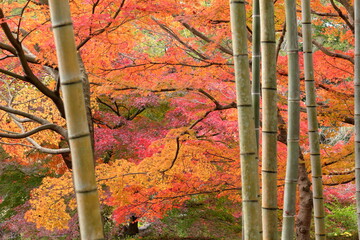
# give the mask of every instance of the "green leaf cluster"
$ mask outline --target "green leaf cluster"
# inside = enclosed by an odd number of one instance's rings
[[[335,202],[330,203],[325,205],[330,212],[326,217],[326,221],[329,239],[334,239],[338,240],[345,239],[358,239],[357,232],[357,224],[356,207],[355,205],[343,206],[339,203]]]
[[[0,179],[0,195],[2,199],[0,206],[0,222],[1,222],[9,218],[15,214],[14,208],[25,203],[29,198],[31,189],[38,187],[41,183],[43,177],[39,175],[25,173],[19,166],[15,165],[7,165],[1,170]]]

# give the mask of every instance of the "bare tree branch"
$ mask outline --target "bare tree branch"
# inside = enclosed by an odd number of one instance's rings
[[[51,127],[47,129],[50,129],[56,132],[62,136],[66,139],[67,139],[67,131],[63,128],[57,125],[53,124],[46,120],[31,114],[18,110],[8,107],[1,105],[0,106],[0,110],[2,110],[9,113],[22,116],[23,117],[30,119],[40,124],[45,125],[51,126]]]
[[[58,126],[54,124],[46,124],[35,128],[27,132],[21,133],[16,133],[12,134],[6,133],[1,133],[0,131],[0,137],[8,138],[13,139],[20,139],[28,137],[41,131],[46,130],[53,130],[57,128]]]
[[[350,22],[348,17],[342,13],[342,12],[336,5],[334,1],[335,0],[330,0],[331,4],[340,17],[341,17],[350,29],[354,35],[354,25],[351,23]]]
[[[315,46],[325,54],[329,56],[343,59],[348,61],[354,64],[354,58],[348,55],[340,53],[330,51],[330,50],[326,48],[318,42],[317,41],[313,39],[312,42]],[[298,34],[301,38],[302,37],[302,33],[299,32]]]
[[[28,63],[27,59],[21,44],[13,35],[6,21],[2,21],[0,25],[10,43],[16,51],[17,55],[19,59],[25,75],[26,76],[19,79],[34,85],[40,92],[41,92],[48,97],[54,102],[58,109],[62,117],[65,117],[64,107],[63,102],[59,95],[56,94],[45,86],[34,74]],[[4,19],[5,17],[1,7],[0,10],[0,19]]]
[[[195,49],[186,43],[182,40],[181,40],[179,36],[175,34],[172,30],[165,25],[159,22],[156,18],[152,17],[152,20],[157,24],[165,31],[177,41],[184,46],[189,50],[199,57],[199,58],[203,60],[207,60],[210,58],[206,56],[199,52]]]
[[[191,26],[187,23],[182,20],[178,20],[183,26],[195,35],[197,36],[208,43],[214,43],[214,41],[203,34],[193,27]],[[233,51],[230,49],[224,47],[219,44],[217,46],[218,49],[227,54],[231,56],[233,55]]]
[[[78,50],[82,47],[95,36],[97,36],[101,34],[112,25],[113,21],[111,21],[106,25],[106,26],[100,29],[93,33],[92,33],[90,28],[90,35],[83,40],[77,47],[77,51]],[[125,3],[125,0],[122,0],[122,1],[119,7],[112,17],[113,20],[115,20],[117,18],[121,11]],[[100,1],[98,1],[94,3],[92,10],[93,14],[95,13],[95,9],[99,2]]]

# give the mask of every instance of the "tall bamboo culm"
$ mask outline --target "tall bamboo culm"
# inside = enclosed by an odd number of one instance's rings
[[[253,0],[253,12],[252,17],[253,19],[252,42],[252,95],[254,110],[254,118],[256,135],[257,145],[258,145],[260,133],[260,62],[261,58],[260,47],[260,17],[259,0]]]
[[[285,4],[286,10],[286,22],[287,30],[286,34],[287,42],[288,68],[289,75],[288,78],[288,125],[287,148],[287,164],[286,169],[283,217],[282,240],[291,240],[294,236],[296,193],[298,174],[299,142],[299,128],[300,92],[299,69],[298,39],[296,9],[296,0],[286,0]]]
[[[50,7],[52,26],[54,34],[61,81],[61,85],[65,106],[66,119],[72,159],[74,183],[77,201],[80,229],[81,238],[86,240],[103,239],[103,229],[100,212],[100,207],[95,176],[93,153],[88,125],[87,121],[81,76],[78,60],[68,0],[49,0]]]
[[[360,237],[360,0],[354,0],[354,15],[355,21],[354,19],[355,31],[355,67],[354,72],[355,74],[354,78],[355,100],[355,166],[356,188],[357,214],[358,224],[358,234]]]
[[[260,240],[260,233],[259,222],[261,218],[259,215],[260,212],[258,195],[259,191],[258,164],[256,157],[257,151],[254,121],[254,113],[252,103],[249,70],[249,64],[247,50],[247,36],[246,21],[245,2],[241,0],[230,1],[230,9],[234,63],[236,87],[240,141],[241,172],[242,188],[243,218],[244,224],[243,235],[245,240]]]
[[[261,59],[260,44],[260,15],[259,0],[253,0],[253,4],[252,9],[253,10],[252,17],[253,22],[252,25],[253,29],[252,30],[252,81],[251,88],[252,101],[254,109],[254,120],[256,140],[257,151],[256,158],[259,164],[259,150],[260,128],[260,63]],[[260,236],[262,239],[262,225],[259,225]],[[259,205],[261,205],[261,198],[259,198]],[[259,211],[261,211],[260,207]],[[262,213],[260,212],[259,215]]]
[[[278,238],[278,218],[277,211],[278,207],[277,200],[277,122],[277,93],[276,70],[276,46],[274,20],[274,9],[273,0],[260,0],[261,30],[262,65],[262,151],[262,211],[263,239],[273,240]]]
[[[306,104],[308,119],[308,131],[310,146],[310,153],[311,165],[313,192],[314,216],[316,240],[321,240],[326,239],[325,228],[325,215],[323,194],[322,173],[320,154],[320,148],[317,117],[315,84],[314,81],[313,56],[312,47],[312,33],[310,0],[302,0],[302,22],[303,44],[304,69],[306,96]]]

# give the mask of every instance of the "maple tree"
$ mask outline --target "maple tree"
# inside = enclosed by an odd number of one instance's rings
[[[229,22],[229,5],[222,1],[145,1],[89,1],[71,1],[77,47],[87,71],[92,94],[91,104],[95,126],[95,149],[98,160],[97,173],[101,186],[102,204],[112,206],[114,217],[118,223],[126,222],[128,216],[133,214],[150,220],[163,215],[168,209],[181,206],[189,197],[212,192],[227,196],[235,201],[241,201],[238,191],[241,187],[238,181],[240,172],[237,142],[237,126],[232,55]],[[66,166],[70,167],[69,162],[63,163],[68,151],[65,121],[58,81],[53,40],[50,33],[48,6],[41,1],[2,2],[3,19],[1,37],[1,114],[3,147],[15,160],[25,164],[47,158],[46,164],[63,176],[59,178],[44,178],[42,186],[32,192],[32,209],[27,213],[26,218],[47,229],[66,228],[74,207],[73,196],[69,187],[71,179]],[[317,100],[321,134],[321,149],[324,185],[353,182],[353,140],[351,127],[354,123],[352,86],[354,53],[352,5],[346,0],[336,2],[311,1],[314,24],[314,70],[318,95]],[[277,65],[278,75],[279,117],[288,122],[286,97],[287,92],[287,58],[283,55],[284,2],[279,0],[274,4],[278,57]],[[278,137],[279,185],[283,185],[286,150],[284,131],[280,128]],[[300,137],[300,144],[305,162],[305,176],[309,173],[307,137]],[[300,135],[305,136],[306,131],[305,114],[301,112]],[[303,86],[301,86],[300,111],[305,111]],[[45,212],[53,202],[57,202],[57,212]],[[250,4],[246,6],[249,20],[252,12]],[[9,134],[18,135],[19,139],[10,138]],[[55,213],[59,218],[48,221]],[[65,153],[52,157],[46,154]],[[300,53],[300,68],[304,66]],[[279,202],[283,195],[280,187]],[[252,33],[248,22],[248,34]]]

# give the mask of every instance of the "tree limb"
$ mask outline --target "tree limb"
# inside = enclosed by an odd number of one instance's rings
[[[201,59],[203,60],[207,60],[210,58],[206,56],[199,52],[195,49],[186,43],[182,40],[181,40],[179,36],[175,34],[172,30],[165,25],[159,22],[156,18],[152,17],[151,17],[153,21],[157,24],[165,31],[177,41],[188,49],[196,55]]]
[[[63,102],[59,95],[56,94],[45,86],[34,74],[29,65],[25,54],[21,44],[13,35],[6,21],[2,21],[0,25],[6,36],[15,50],[20,61],[23,70],[25,75],[25,78],[20,79],[33,85],[41,92],[48,97],[54,102],[58,109],[62,117],[65,117],[65,114]],[[0,10],[0,19],[4,19],[5,17],[1,7]]]
[[[195,35],[197,36],[208,43],[214,43],[214,41],[203,34],[193,27],[191,26],[187,23],[182,20],[178,20],[183,26]],[[219,44],[217,46],[218,49],[227,54],[231,56],[233,55],[233,54],[232,50],[224,47]]]
[[[337,7],[334,1],[335,0],[330,0],[331,4],[340,17],[341,17],[348,26],[354,35],[354,25],[351,23],[350,22],[348,17],[343,14],[341,10]]]

